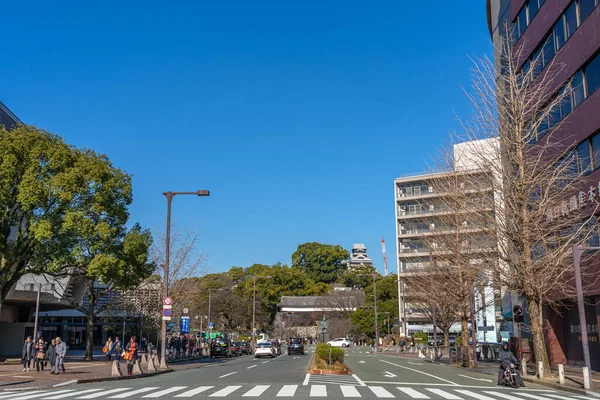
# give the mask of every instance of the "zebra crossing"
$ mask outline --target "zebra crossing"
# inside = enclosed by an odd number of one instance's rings
[[[257,385],[199,386],[145,387],[141,388],[119,387],[80,389],[47,390],[23,392],[0,392],[0,400],[44,400],[103,399],[210,398],[258,398],[289,398],[293,397],[310,398],[358,398],[373,399],[378,398],[397,399],[435,399],[458,400],[572,400],[590,399],[588,397],[568,394],[549,390],[504,389],[489,387],[431,387],[377,386],[349,384],[330,385],[324,382],[307,385],[275,385],[263,384]]]

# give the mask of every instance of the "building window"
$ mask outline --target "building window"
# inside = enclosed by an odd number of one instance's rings
[[[584,99],[585,97],[583,81],[583,74],[580,70],[574,77],[572,81],[573,92],[572,93],[573,108],[577,107]]]
[[[589,174],[592,170],[591,166],[591,162],[590,147],[589,141],[587,140],[577,146],[577,155],[578,169],[580,174]]]
[[[520,12],[519,11],[518,20],[518,37],[521,37],[527,27],[528,23],[527,18],[527,5],[524,5]]]
[[[562,17],[561,17],[554,27],[553,30],[554,37],[555,41],[555,46],[557,52],[564,44],[565,42],[565,34],[564,21]]]
[[[580,0],[578,1],[579,5],[580,21],[580,26],[591,13],[595,7],[597,3],[597,0]]]
[[[566,35],[567,39],[571,37],[576,30],[578,26],[577,19],[577,5],[575,1],[567,8],[564,14],[565,19]]]
[[[29,284],[29,289],[30,291],[34,291],[35,289],[35,285],[33,284]]]
[[[56,286],[53,282],[51,285],[51,291],[53,291],[54,293]]]
[[[591,140],[593,155],[593,161],[594,169],[596,169],[600,167],[600,133],[598,133],[593,136],[592,136]]]
[[[594,91],[600,87],[600,56],[596,56],[594,60],[585,68],[585,77],[587,90],[586,92],[586,96],[590,96]]]

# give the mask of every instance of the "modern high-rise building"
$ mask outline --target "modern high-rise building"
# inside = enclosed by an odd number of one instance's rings
[[[0,125],[7,127],[9,129],[11,128],[15,125],[21,122],[16,115],[11,112],[1,101],[0,103]]]
[[[496,48],[495,64],[498,72],[502,73],[503,60],[499,50],[504,39],[510,40],[517,57],[517,69],[522,71],[534,68],[534,85],[547,73],[551,65],[557,65],[548,89],[550,94],[559,92],[571,80],[572,88],[558,111],[551,114],[544,132],[554,128],[551,140],[572,149],[577,161],[578,172],[583,174],[581,189],[586,193],[590,185],[596,187],[600,181],[600,101],[600,19],[600,0],[487,0],[487,15],[489,31]],[[549,307],[545,311],[545,331],[551,364],[583,362],[579,318],[573,303],[567,299],[563,299],[564,306],[557,312]],[[600,323],[600,285],[585,293],[587,302],[586,308],[589,343],[593,369],[600,370],[600,340],[598,327]],[[533,146],[544,146],[544,136],[539,136]]]
[[[449,253],[461,251],[474,262],[498,253],[498,246],[494,238],[490,237],[484,223],[488,223],[494,214],[496,193],[490,185],[489,171],[475,167],[472,157],[477,157],[481,154],[493,154],[493,148],[497,141],[490,139],[454,145],[454,155],[453,164],[450,170],[395,178],[396,238],[400,296],[400,314],[406,327],[405,334],[426,330],[432,330],[431,319],[421,307],[419,299],[411,285],[411,277],[436,264],[452,263],[452,257]],[[491,287],[487,291],[488,300],[478,314],[478,325],[487,327],[480,341],[495,342],[497,338],[496,310],[493,291]],[[459,250],[452,248],[451,237],[458,229],[465,240],[478,239]],[[454,204],[459,196],[471,202],[467,204]],[[454,179],[458,179],[452,193],[447,182]],[[473,216],[482,212],[490,214],[488,218],[477,218]],[[456,326],[451,331],[456,332],[460,331],[460,326]]]

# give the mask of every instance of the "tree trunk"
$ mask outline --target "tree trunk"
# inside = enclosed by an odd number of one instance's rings
[[[444,347],[449,347],[449,331],[450,327],[443,327],[443,333]]]
[[[465,354],[470,354],[469,349],[469,332],[468,328],[469,314],[464,311],[463,310],[461,317],[461,337],[462,345],[461,343],[463,358]],[[462,363],[462,360],[458,361]]]
[[[527,297],[527,307],[530,319],[530,326],[533,345],[533,351],[536,363],[541,361],[543,362],[544,370],[550,373],[549,359],[547,354],[543,329],[543,323],[542,306],[541,301],[532,297],[532,298]]]
[[[93,361],[93,336],[95,316],[95,302],[96,298],[93,291],[93,282],[92,285],[89,289],[88,287],[89,297],[89,307],[86,311],[87,320],[86,339],[86,346],[85,361]]]

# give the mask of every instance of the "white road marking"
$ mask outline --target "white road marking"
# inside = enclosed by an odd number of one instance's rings
[[[107,390],[103,392],[98,393],[94,393],[79,397],[76,397],[76,399],[94,399],[97,397],[105,396],[105,395],[113,393],[121,392],[125,390],[129,390],[129,388],[115,388],[117,389],[113,389]]]
[[[45,400],[56,400],[79,395],[86,393],[89,393],[96,392],[104,389],[100,388],[96,388],[98,389],[91,389],[80,391],[78,391],[74,393],[68,393],[56,395],[54,395],[50,397],[44,397]]]
[[[465,390],[454,390],[457,392],[470,397],[480,400],[496,400],[492,398],[481,394],[475,393],[471,391]]]
[[[303,383],[303,387],[304,386],[308,385],[308,383],[310,379],[311,375],[310,374],[306,374],[305,379]]]
[[[15,397],[14,396],[12,400],[24,400],[42,397],[46,396],[48,394],[45,392],[31,392],[31,393],[24,394],[26,393],[20,393],[21,396]],[[54,392],[52,393],[55,394],[73,392],[76,390],[74,389],[71,389],[67,390],[62,390]]]
[[[445,379],[439,377],[432,374],[427,373],[413,368],[407,367],[397,364],[384,360],[380,359],[379,361],[401,368],[402,368],[413,371],[413,372],[417,372],[430,377],[449,383],[453,385],[457,386],[459,385],[455,383]]]
[[[546,397],[542,397],[527,393],[520,393],[520,396],[522,396],[530,398],[537,400],[553,400]],[[561,399],[568,400],[574,400],[567,397],[562,396]]]
[[[258,397],[271,386],[269,385],[258,385],[253,388],[244,394],[242,397]]]
[[[0,393],[0,399],[3,399],[8,398],[14,396],[21,396],[25,393],[21,392],[2,392],[4,393]],[[43,391],[39,391],[36,393],[48,392],[45,390]],[[8,394],[9,393],[11,394]]]
[[[398,387],[397,389],[401,391],[415,399],[431,399],[428,396],[419,392],[414,389],[410,388],[404,388]]]
[[[352,375],[356,381],[361,385],[359,386],[367,386],[356,374],[352,374]]]
[[[63,382],[53,385],[53,387],[59,387],[68,385],[73,384],[79,382],[76,380],[71,380]]]
[[[445,399],[452,400],[462,400],[462,398],[455,395],[451,393],[449,393],[443,390],[435,388],[428,388],[424,389],[439,396]]]
[[[365,364],[366,362],[362,360],[358,361],[359,364]]]
[[[382,387],[380,386],[369,386],[369,389],[379,398],[394,398],[394,395]]]
[[[310,397],[327,397],[327,390],[326,385],[312,385],[311,388],[310,393]]]
[[[173,397],[192,397],[198,394],[208,390],[214,387],[215,386],[200,386],[200,387],[184,392]]]
[[[155,398],[166,395],[167,394],[180,391],[180,390],[187,389],[187,386],[174,386],[167,389],[152,393],[146,395],[141,397],[146,399],[151,398]]]
[[[261,362],[264,364],[269,363],[270,360],[268,360],[266,361]]]
[[[219,376],[219,379],[227,377],[237,373],[238,372],[232,372],[221,376]]]
[[[388,371],[384,371],[385,373],[384,372],[384,377],[389,378],[394,378],[398,376]]]
[[[140,389],[136,390],[127,392],[112,396],[109,398],[120,399],[125,398],[138,394],[159,389],[161,388],[159,387],[147,387]]]
[[[506,394],[506,392],[503,392],[487,391],[482,392],[484,393],[499,397],[502,399],[507,400],[522,400],[522,398],[520,397],[511,396],[510,394]]]
[[[353,397],[353,398],[357,397],[361,397],[361,396],[357,389],[353,386],[351,386],[341,385],[340,388],[345,398],[346,397]]]
[[[255,365],[250,365],[252,366],[247,367],[247,369],[251,369],[257,367],[256,363]]]
[[[544,394],[547,396],[555,398],[571,400],[575,400],[575,397],[569,397],[569,398],[562,396],[550,394]],[[590,398],[579,396],[576,397],[588,399]]]
[[[458,374],[458,376],[459,376],[470,379],[478,381],[492,382],[492,380],[488,379],[477,378],[461,374]]]
[[[420,363],[415,363],[408,361],[407,363],[412,365],[421,366],[424,364]]]
[[[225,397],[242,387],[243,386],[238,385],[236,386],[229,386],[210,395],[209,397]]]
[[[295,356],[297,357],[293,357],[293,360],[299,359],[301,357]]]
[[[298,385],[284,385],[280,390],[277,395],[277,397],[293,397],[298,387]]]

